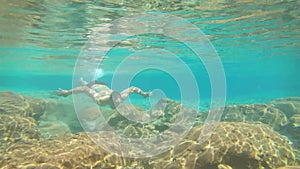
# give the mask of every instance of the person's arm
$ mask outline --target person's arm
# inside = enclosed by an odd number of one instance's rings
[[[72,94],[71,90],[66,90],[59,88],[56,92],[58,96],[60,96],[67,97],[67,96]]]
[[[91,89],[85,86],[81,86],[81,87],[74,88],[70,90],[66,90],[59,88],[57,91],[57,95],[66,97],[72,94],[81,93],[85,93],[89,94],[91,93]]]
[[[150,97],[152,93],[153,92],[145,92],[139,88],[134,86],[132,86],[122,91],[121,94],[122,99],[125,100],[130,94],[134,93],[139,94],[146,98],[146,97]]]

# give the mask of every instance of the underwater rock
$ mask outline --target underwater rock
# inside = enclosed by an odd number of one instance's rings
[[[277,168],[278,169],[300,169],[300,165],[298,166],[288,166]]]
[[[43,115],[40,118],[41,121],[62,121],[69,126],[70,130],[74,133],[78,132],[83,131],[77,117],[76,111],[74,110],[74,106],[72,102],[68,100],[52,99],[44,99],[45,103],[45,111]]]
[[[218,169],[232,169],[232,167],[228,165],[220,164],[218,165]]]
[[[150,137],[151,135],[155,135],[168,129],[176,123],[186,124],[187,120],[191,121],[195,121],[195,119],[187,119],[190,118],[195,118],[198,111],[186,108],[180,103],[167,98],[163,98],[149,111],[144,110],[137,106],[126,104],[122,104],[116,109],[112,110],[103,108],[96,106],[87,107],[78,112],[78,118],[82,125],[85,130],[86,131],[90,132],[108,130],[112,128],[118,132],[130,137]]]
[[[38,124],[39,132],[39,137],[42,138],[48,138],[61,137],[71,133],[70,129],[69,129],[68,125],[63,122],[59,121],[39,121],[39,126]]]
[[[154,107],[150,112],[150,115],[152,120],[152,124],[156,126],[160,126],[160,128],[164,128],[164,126],[171,126],[175,123],[186,122],[186,121],[193,122],[197,120],[195,119],[199,113],[199,111],[188,108],[187,108],[182,104],[178,102],[168,98],[162,98]],[[192,118],[194,119],[186,119],[188,118]]]
[[[282,98],[274,100],[268,103],[271,106],[279,109],[283,112],[285,113],[288,118],[295,114],[300,114],[300,97],[292,97],[288,98]]]
[[[295,148],[294,146],[294,153],[296,158],[297,164],[298,165],[300,165],[300,148]],[[299,144],[298,143],[298,145],[299,145]]]
[[[300,150],[300,114],[295,114],[289,118],[289,124],[284,127],[281,132],[289,138],[290,138],[294,145],[294,147]]]
[[[103,111],[100,107],[96,106],[91,107],[85,108],[78,112],[78,119],[80,122],[85,131],[94,131],[101,130],[103,129],[105,125],[104,126],[105,121],[103,117],[103,113],[107,111]]]
[[[150,121],[150,115],[143,109],[137,106],[132,105],[128,104],[122,104],[117,107],[117,111],[123,116],[130,120],[138,122],[146,122]]]
[[[289,120],[292,125],[292,126],[300,128],[300,114],[295,114],[289,118]]]
[[[15,115],[21,116],[24,117],[32,117],[37,120],[38,120],[40,116],[44,113],[45,108],[45,104],[43,100],[31,97],[18,94],[15,94],[10,91],[4,91],[0,92],[0,114]]]
[[[199,142],[203,127],[202,125],[194,126],[186,137],[176,146],[164,153],[152,158],[137,159],[121,157],[106,151],[89,138],[105,137],[106,141],[115,140],[111,143],[118,143],[116,133],[109,131],[105,131],[71,134],[66,124],[40,121],[40,135],[46,137],[45,132],[52,132],[50,139],[42,138],[38,140],[38,131],[36,121],[31,117],[26,118],[18,116],[10,116],[6,114],[0,114],[0,127],[1,145],[0,168],[55,168],[59,167],[64,168],[148,168],[159,169],[163,168],[190,169],[214,169],[218,168],[223,169],[239,169],[274,168],[289,165],[296,165],[295,155],[289,141],[285,137],[274,131],[271,127],[276,129],[286,125],[285,117],[280,110],[264,105],[242,105],[238,106],[229,106],[225,108],[223,120],[250,121],[259,120],[267,124],[257,123],[233,122],[220,122],[209,138],[203,142]],[[100,109],[101,115],[96,107],[88,109],[83,113],[89,113],[85,120],[91,120],[99,118],[104,118],[108,124],[120,133],[130,137],[134,137],[141,138],[150,136],[164,131],[173,132],[168,130],[177,118],[181,119],[178,124],[184,123],[187,119],[181,116],[188,112],[200,113],[198,111],[187,109],[181,104],[169,99],[162,99],[159,103],[158,108],[146,113],[155,118],[151,121],[146,123],[136,122],[129,120],[116,110],[108,110]],[[56,105],[52,108],[47,110],[56,110]],[[298,118],[289,119],[297,122]],[[7,143],[13,143],[6,147]],[[111,145],[117,148],[119,145]],[[52,137],[54,136],[64,136],[62,137]]]
[[[29,142],[33,139],[38,139],[38,129],[36,121],[33,118],[29,117],[27,118],[19,116],[11,116],[3,114],[0,114],[0,142],[1,146],[2,146],[9,145],[16,142],[22,141],[24,142],[29,141]],[[1,147],[1,151],[3,150],[2,147]]]
[[[56,167],[69,169],[76,168],[117,168],[117,166],[122,166],[126,167],[126,160],[129,164],[134,159],[126,159],[115,155],[105,151],[99,146],[92,141],[89,136],[85,133],[80,133],[76,135],[68,135],[64,137],[60,137],[55,139],[43,139],[38,141],[27,143],[20,143],[12,145],[8,150],[10,152],[5,154],[0,157],[0,162],[1,168],[45,168],[49,167],[51,168]]]
[[[66,119],[66,120],[70,118],[69,116],[76,117],[76,113],[74,109],[74,106],[72,102],[68,100],[52,99],[44,99],[45,103],[45,111],[42,117],[41,116],[41,120],[50,121],[52,121]]]
[[[164,98],[159,101],[155,108],[153,108],[149,113],[136,106],[134,107],[125,106],[126,110],[134,109],[133,113],[129,111],[126,112],[126,116],[136,115],[137,113],[141,113],[137,119],[135,119],[139,121],[133,121],[133,119],[128,119],[122,115],[124,112],[120,114],[119,110],[113,110],[108,113],[107,110],[101,110],[106,118],[106,124],[123,134],[127,136],[133,136],[138,138],[141,137],[149,137],[152,135],[163,132],[168,129],[172,126],[180,124],[181,125],[187,125],[186,122],[194,121],[194,119],[188,119],[191,118],[195,118],[198,111],[186,108],[180,103],[167,98]]]
[[[248,104],[243,105],[234,105],[226,106],[223,113],[221,120],[221,121],[232,122],[254,122],[258,121],[267,124],[275,130],[277,131],[281,129],[283,126],[287,125],[287,119],[284,113],[278,109],[269,106],[265,104]]]
[[[112,132],[107,131],[105,132],[80,133],[76,135],[70,135],[54,139],[44,140],[44,139],[31,142],[20,142],[9,147],[8,152],[0,157],[1,160],[0,167],[7,168],[42,168],[43,166],[69,168],[143,168],[160,169],[164,168],[189,169],[215,169],[219,167],[224,168],[241,169],[274,168],[289,165],[295,165],[295,158],[288,140],[273,130],[267,125],[260,123],[242,123],[222,122],[217,127],[209,139],[201,143],[197,140],[201,136],[202,126],[196,126],[190,132],[180,143],[170,150],[164,153],[152,158],[137,159],[120,157],[106,151],[96,144],[90,139],[89,135],[94,138],[98,136],[105,137],[108,139],[117,139],[116,135]],[[118,141],[113,142],[118,144]]]
[[[125,136],[139,138],[146,137],[150,137],[150,136],[158,133],[159,131],[150,123],[142,123],[138,121],[136,122],[128,119],[122,115],[120,113],[118,110],[113,110],[112,112],[111,110],[111,115],[106,119],[105,124],[106,125],[105,127],[102,126],[104,125],[101,125],[102,128],[108,128],[107,126],[110,126],[111,127],[116,131],[125,135]]]
[[[95,131],[100,130],[103,128],[108,127],[107,124],[115,128],[116,129],[123,129],[127,126],[125,125],[135,124],[149,121],[150,116],[149,115],[146,111],[141,108],[137,106],[127,104],[123,104],[116,108],[118,109],[110,110],[96,106],[85,108],[83,109],[78,113],[78,117],[80,121],[88,131]]]
[[[267,125],[260,123],[227,122],[221,122],[217,127],[209,139],[200,144],[197,140],[201,135],[202,126],[198,126],[194,127],[182,142],[174,147],[175,148],[164,154],[159,156],[158,160],[151,161],[153,168],[168,168],[169,165],[175,168],[209,169],[215,169],[219,166],[227,166],[227,168],[231,167],[233,169],[246,169],[269,168],[274,168],[287,165],[295,165],[295,157],[290,143],[285,137],[274,131]]]

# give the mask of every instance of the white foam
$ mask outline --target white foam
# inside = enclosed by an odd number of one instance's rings
[[[104,76],[104,72],[103,69],[99,68],[98,68],[95,73],[95,79],[98,79]]]

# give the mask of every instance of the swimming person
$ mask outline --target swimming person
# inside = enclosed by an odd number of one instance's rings
[[[151,92],[145,92],[140,89],[140,88],[133,86],[130,87],[124,90],[120,93],[113,90],[108,87],[105,83],[97,81],[93,81],[89,83],[83,80],[83,78],[80,78],[80,82],[82,86],[74,88],[70,90],[64,90],[59,88],[57,91],[57,95],[66,97],[72,94],[80,93],[84,93],[88,95],[90,97],[99,105],[109,105],[113,110],[130,95],[130,94],[135,93],[139,94],[146,98],[147,97],[151,96]]]

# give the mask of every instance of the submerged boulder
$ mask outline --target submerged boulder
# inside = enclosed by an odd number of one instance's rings
[[[285,135],[291,139],[294,145],[294,147],[300,150],[300,114],[295,114],[289,118],[289,124],[286,126],[284,128],[281,132]]]
[[[11,116],[3,114],[0,114],[0,136],[1,152],[5,151],[5,148],[10,145],[17,142],[30,142],[34,139],[38,139],[38,129],[36,121],[32,118],[30,117],[24,118],[26,117],[15,116]]]
[[[288,98],[284,98],[276,99],[268,103],[271,106],[279,109],[285,113],[288,118],[295,114],[300,114],[300,97],[290,97]]]
[[[108,152],[104,151],[101,147],[94,143],[86,133],[80,133],[76,135],[67,135],[63,137],[59,137],[54,139],[42,139],[38,141],[27,143],[21,143],[15,144],[8,149],[9,153],[4,154],[0,157],[0,161],[2,161],[2,165],[0,162],[0,168],[64,168],[68,169],[77,168],[115,168],[118,166],[126,166],[125,160],[122,162],[122,158]]]
[[[101,110],[102,114],[95,108],[87,109],[83,118],[88,121],[92,121],[96,128],[99,121],[94,119],[102,119],[114,129],[119,132],[97,130],[85,133],[71,134],[65,124],[40,121],[40,130],[46,129],[44,133],[48,132],[50,128],[54,129],[52,134],[58,133],[58,137],[38,138],[38,130],[35,118],[41,117],[37,112],[43,113],[44,108],[44,102],[20,95],[16,95],[10,92],[1,92],[0,123],[1,150],[0,155],[0,168],[116,168],[172,169],[239,169],[276,168],[288,165],[296,165],[295,155],[289,140],[272,129],[278,129],[286,125],[285,115],[278,109],[263,104],[232,106],[226,107],[222,121],[234,121],[207,124],[216,127],[210,136],[203,139],[203,127],[202,123],[193,127],[186,137],[168,151],[155,157],[139,159],[121,157],[97,145],[91,138],[101,138],[107,141],[113,140],[111,146],[115,148],[122,147],[117,140],[119,134],[139,138],[148,137],[154,134],[165,132],[171,136],[174,131],[168,130],[179,117],[176,124],[178,129],[188,120],[189,116],[185,117],[186,113],[200,114],[198,111],[187,109],[180,103],[167,99],[162,99],[154,110],[147,112],[139,109],[131,114],[132,106],[125,106],[123,114],[115,110]],[[291,124],[298,124],[298,116],[290,117]],[[62,126],[66,132],[59,134]],[[205,115],[201,114],[201,122],[205,119]],[[136,112],[142,115],[135,119]],[[48,107],[48,110],[56,110],[56,105],[53,109]],[[124,115],[133,118],[128,120]]]
[[[288,98],[284,98],[276,99],[268,103],[268,105],[269,105],[280,110],[287,116],[288,120],[288,124],[282,128],[282,129],[280,132],[291,139],[296,149],[300,150],[300,97],[290,97]]]
[[[283,126],[287,125],[287,119],[284,113],[280,110],[269,106],[270,105],[262,104],[246,104],[242,105],[230,105],[225,107],[222,116],[221,121],[230,122],[261,122],[268,125],[277,131],[281,129]],[[206,113],[207,114],[210,110]]]
[[[149,137],[152,135],[163,132],[173,126],[182,125],[182,126],[186,125],[185,121],[193,121],[196,119],[187,119],[189,118],[196,117],[198,111],[185,108],[181,103],[165,98],[160,100],[156,106],[149,111],[146,111],[139,107],[127,104],[123,104],[116,109],[112,110],[108,110],[103,108],[93,107],[88,108],[78,113],[78,116],[84,129],[91,132],[94,131],[99,131],[112,128],[118,132],[130,137],[138,138],[145,137]]]
[[[50,138],[61,137],[66,135],[71,134],[71,131],[67,124],[61,121],[39,121],[39,126],[38,124],[39,132],[39,137],[42,138]]]
[[[229,167],[233,169],[242,169],[274,168],[287,165],[287,164],[294,165],[295,163],[295,157],[289,141],[285,137],[274,131],[267,125],[260,123],[226,122],[220,122],[211,137],[202,143],[197,141],[201,134],[202,126],[194,127],[191,131],[181,143],[167,153],[165,153],[158,158],[158,160],[151,161],[153,168],[181,168],[204,169],[216,169],[219,167]]]
[[[0,92],[0,114],[3,114],[26,117],[32,117],[37,120],[44,113],[45,107],[45,102],[41,99],[39,99],[31,97],[18,94],[15,94],[9,91],[4,91]]]
[[[300,114],[295,114],[289,118],[289,120],[292,126],[297,127],[299,128],[300,126]]]
[[[274,168],[289,165],[295,165],[295,158],[292,149],[288,140],[273,130],[267,125],[259,123],[243,123],[221,122],[210,137],[202,143],[197,140],[201,137],[202,126],[196,126],[190,132],[180,143],[170,150],[160,155],[151,158],[137,159],[121,157],[106,151],[92,141],[89,136],[91,135],[105,137],[108,139],[117,139],[115,133],[107,131],[105,132],[80,133],[76,135],[69,135],[60,138],[45,140],[38,140],[26,143],[22,142],[15,144],[8,149],[9,152],[0,157],[2,160],[2,165],[0,162],[0,167],[9,168],[24,168],[28,167],[36,168],[60,166],[64,168],[139,168],[160,169],[164,168],[189,169],[216,169],[219,167],[237,169],[241,169]]]
[[[277,168],[280,169],[300,169],[300,165],[296,166],[288,166]]]
[[[63,99],[52,99],[46,98],[48,99],[44,99],[45,103],[45,110],[44,114],[40,117],[40,121],[42,121],[47,122],[45,121],[52,122],[62,121],[70,128],[71,132],[75,133],[83,131],[78,120],[76,111],[75,111],[73,103],[69,100]]]

